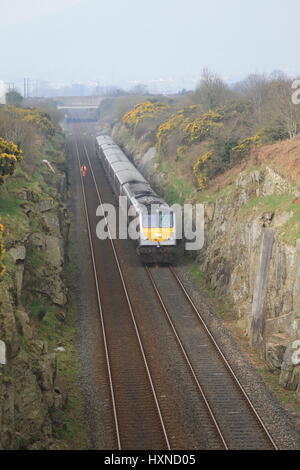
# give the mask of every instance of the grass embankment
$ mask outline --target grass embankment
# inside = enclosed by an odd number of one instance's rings
[[[285,213],[288,220],[280,227],[278,227],[279,238],[285,243],[289,245],[295,245],[296,241],[300,238],[300,198],[296,198],[293,194],[284,193],[258,197],[254,196],[237,212],[237,218],[245,219],[250,217],[254,214],[273,213],[278,216]],[[223,201],[227,198],[230,204],[230,198],[234,198],[234,192],[235,188],[233,184],[229,184],[221,189],[215,189],[209,188],[205,191],[197,191],[191,182],[183,176],[176,166],[165,160],[159,156],[157,160],[159,171],[166,175],[164,197],[169,204],[183,204],[188,202],[199,203],[213,203],[218,200]],[[255,171],[252,167],[250,171]]]
[[[57,352],[57,366],[62,382],[63,389],[67,394],[67,402],[63,410],[55,410],[51,411],[55,438],[64,441],[69,449],[88,449],[88,439],[83,410],[83,399],[80,386],[80,362],[76,344],[78,332],[78,322],[75,299],[72,294],[75,284],[75,276],[72,263],[72,247],[68,246],[68,254],[64,271],[64,280],[69,292],[68,303],[63,313],[62,308],[52,303],[50,299],[34,290],[35,278],[41,268],[47,262],[44,251],[32,245],[28,245],[26,253],[26,269],[30,276],[30,289],[24,289],[22,293],[22,302],[34,327],[35,335],[38,339],[47,343],[49,352],[59,347],[64,348],[64,352]],[[58,193],[56,175],[52,174],[43,162],[44,158],[51,161],[56,169],[63,169],[65,160],[65,138],[58,131],[55,135],[47,138],[42,151],[35,161],[35,165],[29,171],[25,164],[15,170],[14,175],[10,177],[0,189],[0,207],[1,221],[5,228],[5,243],[7,250],[16,243],[21,244],[29,234],[48,233],[44,226],[42,215],[34,210],[34,204],[39,200],[54,199],[54,210],[59,208],[62,202]],[[8,276],[15,277],[16,265],[7,253],[4,260]],[[23,346],[26,355],[26,339]]]
[[[6,180],[5,184],[0,189],[0,207],[1,221],[5,227],[5,233],[7,242],[9,243],[15,240],[20,240],[29,232],[34,232],[38,227],[31,226],[37,221],[32,220],[24,215],[24,205],[26,204],[29,210],[33,206],[33,202],[46,197],[57,199],[57,191],[50,181],[47,183],[49,179],[49,171],[43,162],[44,159],[53,159],[57,165],[63,164],[64,160],[64,137],[59,132],[52,137],[48,137],[44,146],[41,155],[36,159],[34,168],[28,171],[25,165],[17,168],[13,176]],[[32,201],[25,200],[25,193],[32,193]]]
[[[244,206],[240,213],[244,216],[248,216],[254,213],[255,211],[260,213],[267,212],[271,212],[278,215],[285,213],[289,214],[289,219],[279,230],[279,235],[281,240],[290,245],[295,245],[296,240],[300,238],[300,199],[290,194],[285,194],[277,195],[273,194],[265,197],[255,197]]]

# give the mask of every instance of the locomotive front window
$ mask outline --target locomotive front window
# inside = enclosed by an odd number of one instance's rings
[[[143,227],[146,228],[157,228],[159,223],[157,214],[146,214],[148,215],[143,215]]]
[[[143,215],[143,227],[146,228],[173,228],[173,214],[171,213],[154,213],[156,214],[151,214]]]
[[[160,221],[159,227],[162,228],[173,228],[173,214],[171,213],[159,213]]]

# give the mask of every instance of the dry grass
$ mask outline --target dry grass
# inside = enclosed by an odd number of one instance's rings
[[[289,179],[295,186],[300,187],[300,133],[295,138],[279,142],[275,144],[269,145],[259,148],[253,149],[248,158],[244,159],[242,162],[231,169],[213,179],[208,190],[208,194],[218,191],[233,183],[237,176],[239,174],[247,168],[256,167],[263,165],[268,165],[272,167],[276,170],[283,176]]]

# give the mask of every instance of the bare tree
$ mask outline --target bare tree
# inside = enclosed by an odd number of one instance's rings
[[[262,110],[264,106],[268,101],[270,97],[270,91],[269,82],[268,78],[264,75],[260,74],[250,74],[245,80],[241,82],[236,85],[235,90],[239,92],[242,98],[243,98],[251,104],[255,117],[260,123],[262,119]]]
[[[129,94],[140,95],[145,95],[149,94],[149,92],[147,86],[141,83],[142,84],[136,84],[129,92]]]
[[[271,82],[270,85],[273,100],[272,101],[272,107],[274,115],[278,116],[278,119],[283,123],[290,138],[294,138],[300,130],[300,106],[295,105],[292,101],[292,81],[284,76],[280,76]]]
[[[200,82],[196,90],[192,99],[194,103],[201,104],[205,110],[215,109],[220,106],[224,104],[232,98],[233,94],[229,87],[223,79],[214,73],[207,69],[203,69],[202,76]]]
[[[268,78],[264,75],[254,74],[248,76],[244,81],[237,84],[234,89],[239,93],[241,99],[245,101],[251,105],[251,109],[253,122],[256,129],[272,129],[276,132],[281,133],[285,136],[292,138],[300,131],[300,106],[296,106],[292,101],[292,81],[281,71],[275,71]]]

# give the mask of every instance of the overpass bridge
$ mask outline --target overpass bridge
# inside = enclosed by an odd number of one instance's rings
[[[63,112],[66,120],[69,121],[97,121],[99,118],[99,105],[86,105],[88,104],[75,105],[69,104],[71,105],[57,105],[57,109]]]
[[[101,96],[55,96],[57,97],[53,97],[54,101],[58,103],[58,105],[67,106],[99,106],[101,102],[104,98]]]
[[[100,104],[103,99],[103,96],[64,96],[62,97],[55,97],[54,99],[57,104],[57,109],[63,111],[66,121],[95,121],[99,119],[99,108]]]

